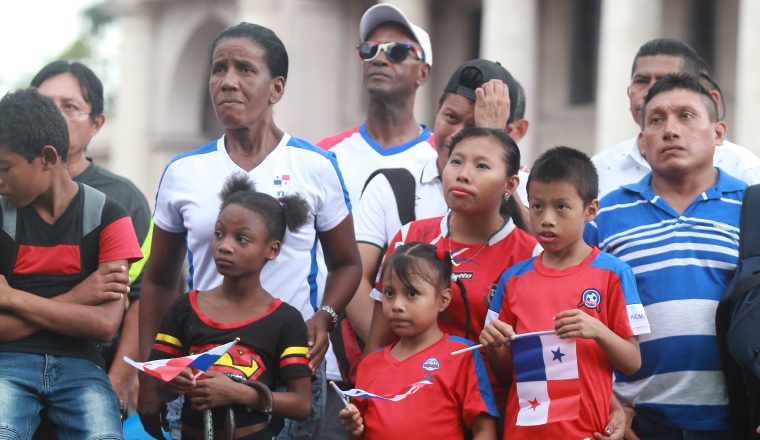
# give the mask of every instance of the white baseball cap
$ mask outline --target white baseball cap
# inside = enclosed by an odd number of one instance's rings
[[[421,48],[424,56],[424,62],[432,67],[433,56],[430,38],[427,32],[410,22],[402,11],[395,6],[386,3],[382,3],[373,6],[364,13],[360,22],[360,36],[363,41],[367,41],[370,34],[380,24],[386,22],[393,22],[398,23],[407,28],[414,36]]]

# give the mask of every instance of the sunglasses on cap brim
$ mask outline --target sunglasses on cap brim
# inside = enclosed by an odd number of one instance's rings
[[[385,51],[387,59],[392,62],[400,62],[406,59],[411,51],[417,59],[424,61],[424,56],[422,52],[410,44],[393,42],[387,43],[365,42],[357,44],[357,53],[360,59],[366,62],[370,62],[377,58],[381,51]]]

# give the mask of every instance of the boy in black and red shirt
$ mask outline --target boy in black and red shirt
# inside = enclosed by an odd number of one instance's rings
[[[104,372],[99,343],[109,341],[119,326],[128,289],[127,265],[142,258],[130,218],[123,208],[95,189],[71,181],[66,166],[69,139],[66,122],[54,102],[32,88],[7,94],[0,101],[0,213],[3,229],[0,233],[0,437],[5,430],[13,437],[31,438],[40,421],[42,410],[46,411],[59,437],[122,439],[119,412],[119,401]]]

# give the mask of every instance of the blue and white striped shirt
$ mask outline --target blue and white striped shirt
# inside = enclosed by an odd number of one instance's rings
[[[719,298],[732,276],[738,262],[739,224],[742,197],[747,184],[718,169],[719,177],[716,184],[704,192],[680,215],[650,188],[651,172],[636,184],[625,186],[610,193],[601,200],[599,212],[594,222],[587,224],[584,234],[585,241],[623,260],[632,267],[641,300],[650,323],[651,333],[640,336],[642,368],[630,377],[616,371],[615,393],[626,404],[633,405],[638,412],[658,423],[677,428],[696,430],[721,430],[730,428],[728,402],[715,333],[715,314]]]

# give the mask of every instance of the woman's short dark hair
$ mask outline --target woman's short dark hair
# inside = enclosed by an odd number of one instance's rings
[[[90,119],[93,121],[104,112],[104,107],[103,84],[91,69],[79,62],[74,62],[70,63],[64,60],[58,60],[45,65],[35,76],[31,82],[31,86],[39,88],[41,84],[50,78],[65,73],[71,73],[78,81],[82,95],[85,101],[91,105]]]
[[[237,204],[261,216],[267,228],[269,240],[276,239],[282,243],[287,229],[294,233],[307,223],[309,216],[309,208],[307,202],[298,194],[283,196],[277,199],[267,194],[256,192],[254,185],[245,173],[234,173],[228,177],[219,196],[222,202],[220,212],[231,204]]]
[[[504,160],[507,170],[507,177],[511,177],[518,174],[521,159],[519,149],[515,141],[508,135],[504,129],[488,127],[469,127],[462,130],[453,137],[448,155],[450,156],[458,144],[465,139],[472,138],[489,138],[495,140],[502,148],[502,159]],[[523,219],[522,210],[516,203],[514,198],[510,197],[506,202],[502,201],[500,212],[503,215],[508,215],[516,226],[522,230],[529,231]]]
[[[283,43],[272,30],[260,25],[244,22],[238,24],[225,29],[217,35],[213,41],[211,48],[211,56],[219,43],[225,40],[233,38],[245,38],[258,45],[265,51],[265,59],[272,78],[281,77],[287,80],[288,68],[288,55]]]
[[[54,147],[63,162],[67,160],[69,145],[69,133],[67,124],[61,112],[52,99],[41,94],[36,88],[31,87],[7,93],[0,101],[0,146],[8,148],[13,152],[22,155],[30,163],[40,156],[44,147],[48,145]]]

